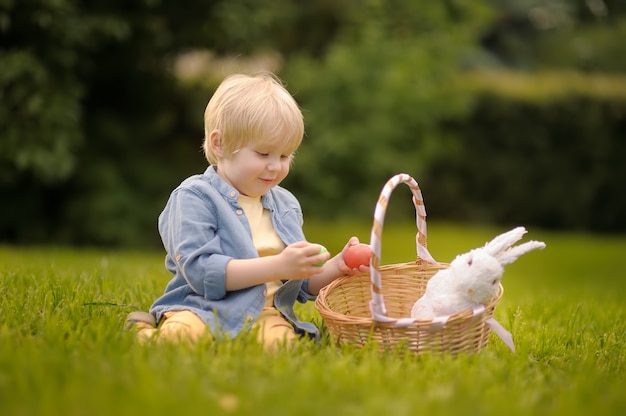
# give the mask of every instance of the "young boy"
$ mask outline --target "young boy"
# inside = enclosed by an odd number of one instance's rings
[[[204,152],[210,165],[204,173],[187,178],[172,193],[158,221],[159,230],[166,252],[166,267],[173,275],[162,296],[156,300],[150,309],[150,313],[136,312],[130,314],[126,323],[137,328],[141,339],[194,340],[207,333],[212,337],[234,337],[243,330],[256,329],[260,342],[271,348],[279,342],[289,342],[301,336],[318,337],[318,330],[312,323],[301,322],[294,313],[293,306],[296,300],[303,303],[314,298],[321,288],[340,276],[367,273],[369,267],[349,268],[343,260],[343,252],[348,246],[360,243],[356,237],[350,238],[343,251],[333,258],[318,245],[307,242],[302,230],[303,218],[299,202],[291,193],[278,185],[288,174],[295,152],[302,140],[304,132],[303,116],[295,100],[272,74],[249,76],[238,74],[227,77],[217,89],[206,107],[204,118],[205,129]]]

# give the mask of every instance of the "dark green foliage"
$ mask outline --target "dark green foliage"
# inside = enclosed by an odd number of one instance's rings
[[[297,194],[309,214],[326,218],[347,217],[370,218],[380,190],[389,177],[404,171],[419,178],[432,157],[445,150],[439,126],[444,119],[461,117],[466,112],[469,97],[451,84],[465,55],[473,50],[472,40],[476,37],[489,12],[479,7],[463,7],[453,3],[439,3],[428,7],[412,2],[368,2],[369,7],[356,10],[352,20],[346,25],[338,40],[330,46],[322,60],[304,56],[292,60],[283,74],[289,85],[293,85],[296,96],[304,111],[307,128],[307,136],[297,156],[294,169],[287,181]],[[394,204],[392,210],[408,213],[413,209],[409,199],[406,204]]]
[[[481,42],[499,65],[534,70],[551,68],[568,69],[574,68],[581,71],[626,72],[626,47],[624,43],[616,41],[623,38],[626,32],[626,2],[619,0],[490,0],[489,2],[498,10],[497,17],[481,38]]]
[[[301,200],[307,216],[370,218],[380,189],[388,177],[404,170],[417,178],[423,188],[429,213],[438,218],[466,218],[490,221],[527,221],[554,227],[580,226],[599,230],[624,229],[622,190],[614,178],[624,177],[618,156],[623,146],[623,99],[606,102],[580,91],[572,102],[528,103],[502,94],[484,95],[478,90],[466,90],[454,82],[470,67],[567,68],[618,73],[624,71],[624,6],[618,0],[562,2],[508,0],[470,3],[451,0],[436,2],[388,1],[338,2],[327,0],[224,0],[176,2],[161,0],[0,0],[0,241],[14,243],[50,243],[159,245],[155,221],[171,190],[186,176],[203,171],[206,165],[201,150],[203,109],[217,83],[231,70],[247,71],[246,59],[261,55],[273,56],[275,68],[304,110],[307,136],[286,184]],[[485,193],[490,187],[481,185],[527,161],[518,152],[532,148],[539,159],[534,172],[513,175],[520,185],[537,182],[547,188],[534,187],[535,199],[508,189],[469,201],[464,190],[466,180]],[[209,51],[213,58],[194,81],[177,77],[174,70],[177,56],[194,50]],[[484,157],[492,152],[489,134],[504,131],[503,122],[517,124],[498,155],[500,168],[482,178]],[[412,216],[411,203],[393,200],[389,218]],[[577,200],[566,207],[563,180],[578,180]],[[536,18],[542,14],[567,22],[547,29]],[[535,172],[555,167],[555,148],[566,154],[557,173]],[[458,156],[484,148],[473,166]],[[477,96],[479,107],[470,107]],[[533,210],[523,209],[531,200]],[[477,201],[488,201],[489,209]]]
[[[7,2],[1,9],[1,30],[4,41],[1,53],[0,78],[3,104],[0,108],[0,123],[5,126],[0,147],[0,183],[3,195],[3,214],[0,220],[0,239],[11,241],[48,241],[107,244],[155,241],[154,221],[166,196],[164,188],[174,184],[179,174],[189,172],[189,165],[170,156],[178,156],[176,139],[189,133],[189,127],[179,122],[186,108],[167,64],[167,54],[191,43],[183,28],[199,21],[198,7],[171,10],[171,5],[157,1],[126,2],[122,1],[84,3],[74,0],[38,1]],[[199,145],[199,132],[190,144],[190,149]]]
[[[425,177],[428,186],[434,188],[429,194],[428,207],[438,217],[494,223],[515,224],[537,224],[545,227],[617,232],[626,230],[626,191],[623,181],[626,176],[626,166],[623,157],[626,153],[626,97],[617,100],[581,95],[572,95],[559,99],[536,103],[501,94],[483,93],[479,98],[470,118],[466,121],[452,123],[448,128],[460,139],[455,150],[432,161]]]

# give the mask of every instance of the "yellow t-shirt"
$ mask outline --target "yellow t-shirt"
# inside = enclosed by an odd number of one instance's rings
[[[277,234],[274,228],[269,210],[263,208],[260,197],[256,198],[240,195],[238,202],[243,209],[250,225],[254,244],[260,257],[277,254],[283,251],[285,245]],[[276,291],[283,283],[279,280],[267,283],[266,307],[273,306],[273,298]]]

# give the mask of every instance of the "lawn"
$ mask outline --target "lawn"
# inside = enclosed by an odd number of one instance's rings
[[[161,252],[116,251],[46,247],[0,247],[0,415],[178,415],[182,414],[325,415],[505,414],[510,415],[623,415],[626,411],[626,283],[619,258],[626,253],[626,237],[547,232],[530,228],[528,238],[547,242],[546,250],[529,253],[507,267],[503,280],[505,294],[496,311],[496,318],[513,334],[518,352],[513,353],[493,334],[488,346],[478,354],[442,355],[380,354],[372,348],[334,347],[326,337],[318,344],[302,342],[290,350],[270,355],[244,337],[226,342],[188,346],[157,345],[141,346],[122,327],[126,314],[136,308],[147,309],[169,279]],[[429,249],[438,261],[449,262],[457,254],[479,246],[506,229],[429,223]],[[305,225],[309,240],[324,244],[332,252],[338,251],[352,233],[369,242],[369,224],[335,224],[313,223]],[[383,235],[383,263],[405,262],[415,258],[414,225],[388,224]],[[298,308],[301,316],[322,324],[311,302]]]

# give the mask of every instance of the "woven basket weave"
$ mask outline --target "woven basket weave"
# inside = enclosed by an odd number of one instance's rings
[[[413,305],[423,294],[429,279],[439,270],[449,265],[436,262],[426,248],[426,214],[420,189],[416,181],[408,175],[400,174],[391,178],[382,190],[376,207],[370,242],[372,257],[370,264],[370,275],[341,277],[322,289],[317,298],[315,304],[333,339],[340,344],[350,344],[360,347],[373,342],[382,350],[405,348],[416,353],[456,353],[464,351],[477,352],[486,346],[489,340],[490,328],[487,321],[492,319],[496,306],[504,293],[501,284],[495,297],[485,304],[447,317],[440,317],[430,320],[416,320],[409,317]],[[418,233],[416,238],[417,260],[412,262],[380,266],[382,228],[386,208],[392,191],[400,182],[410,186],[415,207]]]

